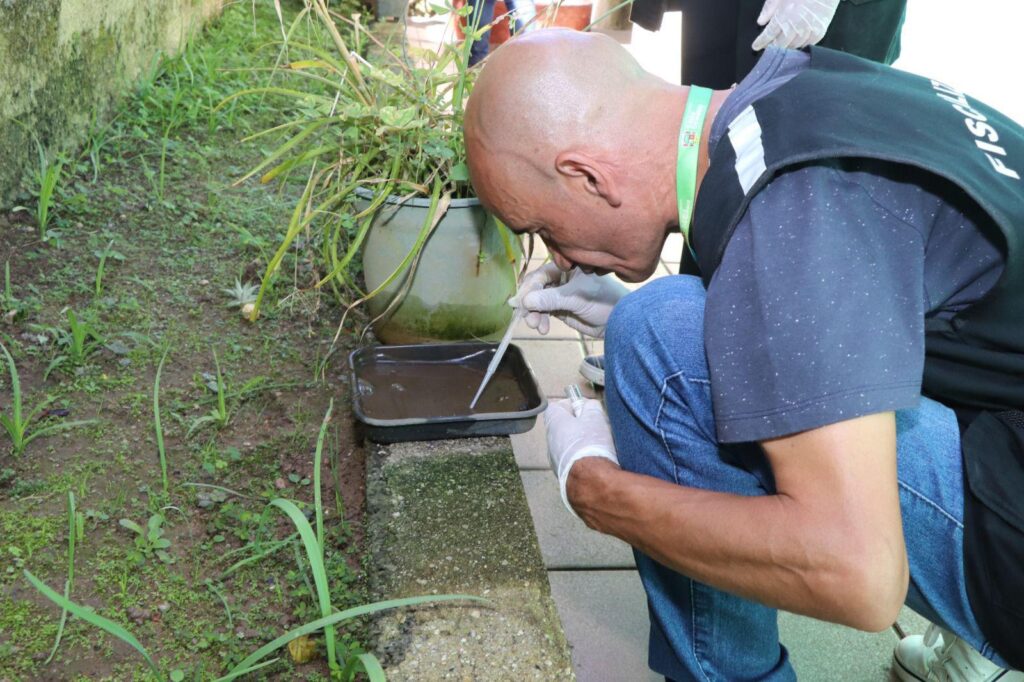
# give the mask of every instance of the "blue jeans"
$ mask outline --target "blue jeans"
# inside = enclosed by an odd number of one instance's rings
[[[696,277],[676,276],[656,280],[623,299],[614,310],[606,332],[606,401],[621,465],[626,470],[659,478],[679,485],[744,495],[774,494],[772,469],[757,444],[722,445],[717,442],[708,369],[703,340],[704,287]],[[919,407],[896,413],[898,480],[903,525],[911,575],[907,604],[924,617],[952,631],[1004,667],[985,641],[968,604],[963,571],[963,479],[959,432],[954,412],[939,403],[922,397]],[[649,665],[653,670],[675,680],[795,680],[786,648],[779,643],[776,610],[688,579],[634,549],[639,572],[647,594],[650,619]]]
[[[533,0],[504,0],[508,11],[514,19],[513,33],[520,33],[535,15],[535,8]],[[474,8],[469,17],[467,30],[473,26],[482,27],[489,25],[494,19],[495,0],[469,0],[469,4]],[[487,56],[489,49],[490,29],[471,45],[469,65],[474,65]]]

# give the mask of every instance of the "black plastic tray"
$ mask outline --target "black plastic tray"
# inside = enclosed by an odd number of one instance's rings
[[[512,412],[481,412],[469,414],[468,404],[476,389],[474,384],[467,393],[465,414],[451,416],[426,418],[410,414],[401,418],[377,418],[366,413],[361,390],[361,375],[367,372],[367,368],[379,363],[395,364],[408,363],[446,363],[470,365],[481,372],[485,370],[496,349],[496,344],[476,342],[395,346],[374,346],[358,349],[350,354],[349,359],[352,374],[353,408],[356,417],[361,424],[364,436],[370,440],[383,443],[424,440],[506,435],[529,431],[534,425],[537,415],[545,410],[547,403],[538,386],[532,371],[518,346],[510,344],[499,366],[499,372],[510,371],[525,401],[525,409]]]

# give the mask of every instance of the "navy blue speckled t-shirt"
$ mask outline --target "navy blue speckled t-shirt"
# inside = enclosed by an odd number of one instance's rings
[[[751,202],[728,245],[708,289],[705,318],[705,337],[718,433],[721,442],[760,441],[874,413],[913,407],[919,399],[924,361],[924,319],[929,316],[949,316],[985,295],[1004,269],[997,228],[957,187],[931,174],[902,165],[863,159],[840,159],[797,166],[774,178]],[[770,93],[808,66],[806,53],[771,48],[723,105],[712,127],[709,145],[730,144],[723,136],[731,120],[755,100]]]

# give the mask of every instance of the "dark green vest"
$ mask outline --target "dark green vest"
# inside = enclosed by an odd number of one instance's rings
[[[1024,127],[949,86],[828,49],[812,48],[809,68],[738,115],[716,147],[698,195],[691,234],[698,267],[706,284],[710,282],[737,224],[751,200],[779,172],[798,163],[835,158],[872,158],[924,169],[957,185],[986,212],[1003,236],[1004,272],[994,288],[981,300],[947,320],[926,319],[923,393],[968,415],[982,414],[964,435],[965,466],[970,478],[965,513],[968,590],[978,621],[998,652],[1018,667],[1024,667],[1024,502],[1024,422],[1012,414],[1024,406]]]

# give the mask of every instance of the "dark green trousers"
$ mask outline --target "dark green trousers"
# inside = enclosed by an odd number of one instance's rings
[[[762,29],[756,22],[764,0],[635,0],[631,13],[631,20],[651,30],[658,30],[663,12],[681,9],[683,13],[682,62],[681,83],[694,83],[713,88],[726,88],[742,79],[752,68],[760,55],[749,48]],[[826,35],[820,44],[890,65],[900,55],[900,34],[906,11],[906,0],[842,0]]]

